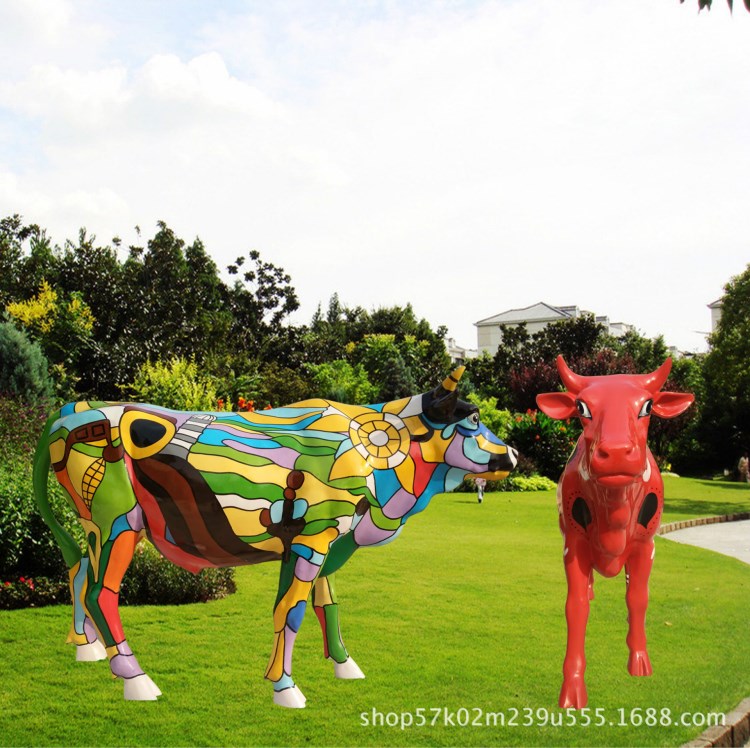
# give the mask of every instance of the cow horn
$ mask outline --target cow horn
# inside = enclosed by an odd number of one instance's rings
[[[663,364],[655,371],[642,376],[641,381],[642,385],[652,393],[658,392],[665,384],[671,370],[672,358],[667,358]]]
[[[558,355],[556,360],[557,368],[563,383],[567,390],[576,395],[586,385],[586,378],[573,372],[567,365],[564,360],[562,355]]]
[[[447,393],[453,392],[456,390],[458,383],[464,372],[466,367],[462,365],[454,370],[449,376],[445,378],[441,386]]]

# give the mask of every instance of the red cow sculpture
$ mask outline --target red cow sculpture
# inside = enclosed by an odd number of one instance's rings
[[[583,432],[565,468],[558,486],[558,504],[561,531],[564,537],[564,562],[568,588],[566,607],[568,635],[559,705],[563,708],[584,708],[588,702],[584,676],[586,664],[584,648],[589,602],[593,597],[593,570],[606,577],[614,577],[625,565],[629,630],[626,641],[629,649],[628,672],[634,676],[651,675],[652,670],[646,648],[645,619],[648,600],[648,581],[655,551],[653,538],[659,526],[663,505],[663,481],[646,441],[651,414],[665,418],[677,417],[695,400],[692,394],[660,391],[671,370],[671,358],[653,373],[642,375],[583,376],[574,374],[559,355],[556,366],[568,392],[539,394],[536,399],[540,409],[554,419],[564,419],[579,416]]]

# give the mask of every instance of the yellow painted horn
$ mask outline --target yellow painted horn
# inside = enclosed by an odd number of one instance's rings
[[[462,365],[457,368],[443,381],[442,386],[447,392],[453,392],[456,390],[459,381],[465,370],[465,366]]]

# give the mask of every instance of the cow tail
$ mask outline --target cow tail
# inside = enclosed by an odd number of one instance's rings
[[[59,522],[52,511],[48,496],[48,477],[51,460],[49,451],[48,438],[52,424],[59,418],[59,411],[49,418],[40,439],[35,453],[33,469],[33,480],[35,497],[38,508],[42,517],[51,530],[62,552],[66,564],[70,569],[81,560],[82,553],[78,544]]]

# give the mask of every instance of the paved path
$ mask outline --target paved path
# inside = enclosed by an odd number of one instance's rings
[[[750,565],[750,520],[740,520],[742,521],[716,523],[681,529],[669,533],[662,536],[667,539],[711,550],[737,558]]]

